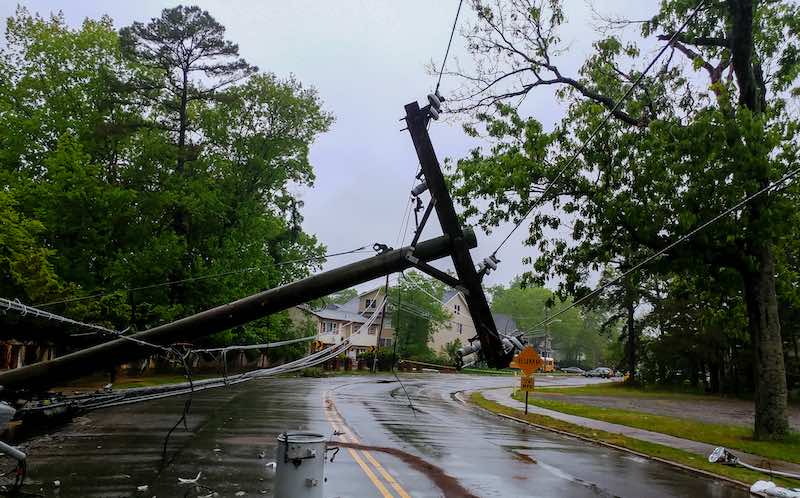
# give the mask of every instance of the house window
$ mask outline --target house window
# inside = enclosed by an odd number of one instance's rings
[[[455,304],[454,307],[454,313],[456,314],[460,314],[461,312],[461,307],[459,304]]]
[[[392,339],[390,338],[381,338],[379,346],[383,348],[388,347],[390,347],[392,344]]]
[[[331,321],[323,321],[321,325],[322,325],[322,334],[338,334],[338,323]]]
[[[374,325],[369,327],[368,332],[369,335],[375,335],[377,334],[378,326],[374,326]]]
[[[367,298],[366,300],[365,298],[365,309],[374,309],[377,307],[377,303],[375,299],[371,299]]]
[[[463,329],[463,325],[462,323],[458,323],[458,333],[461,334],[462,334]]]

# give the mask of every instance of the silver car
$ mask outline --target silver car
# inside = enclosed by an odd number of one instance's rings
[[[613,376],[613,372],[610,368],[604,367],[598,367],[582,374],[587,377],[594,377],[609,378]]]

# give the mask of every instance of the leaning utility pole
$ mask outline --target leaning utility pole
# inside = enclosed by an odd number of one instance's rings
[[[458,280],[447,274],[423,262],[413,264],[420,270],[458,289],[463,293],[477,332],[484,357],[490,366],[497,368],[506,368],[514,351],[506,352],[501,337],[498,332],[478,274],[469,251],[470,247],[465,237],[427,130],[427,126],[431,118],[438,118],[440,97],[432,95],[428,98],[431,103],[421,109],[416,101],[405,106],[406,115],[405,120],[421,165],[425,183],[414,190],[417,194],[426,187],[430,191],[431,199],[412,243],[413,248],[430,214],[431,208],[435,209],[442,231],[452,240],[453,250],[451,254]],[[416,258],[415,248],[408,258]]]

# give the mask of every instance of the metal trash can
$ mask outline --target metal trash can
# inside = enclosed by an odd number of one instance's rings
[[[275,498],[322,498],[324,485],[324,467],[326,456],[326,438],[322,434],[306,432],[286,432],[278,436],[278,445],[276,451],[276,469],[274,493]]]

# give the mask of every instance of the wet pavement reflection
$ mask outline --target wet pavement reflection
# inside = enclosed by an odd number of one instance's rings
[[[171,437],[166,454],[168,465],[161,464],[164,435],[180,416],[184,399],[178,397],[107,409],[85,415],[47,435],[24,442],[29,451],[29,491],[60,497],[158,496],[205,496],[213,489],[221,496],[272,496],[272,475],[266,464],[274,460],[275,438],[285,430],[310,430],[333,436],[334,426],[346,434],[336,437],[373,450],[342,448],[333,463],[326,463],[326,496],[379,497],[394,496],[435,497],[455,494],[454,489],[442,490],[442,472],[470,494],[483,497],[577,497],[600,496],[641,497],[704,496],[723,498],[750,496],[744,489],[622,452],[504,420],[460,402],[453,392],[511,385],[511,378],[460,375],[414,374],[401,377],[416,409],[412,411],[401,386],[390,377],[283,378],[254,381],[229,388],[195,393],[187,424],[189,431],[180,426]],[[178,483],[178,478],[194,478],[201,470],[200,487]]]

